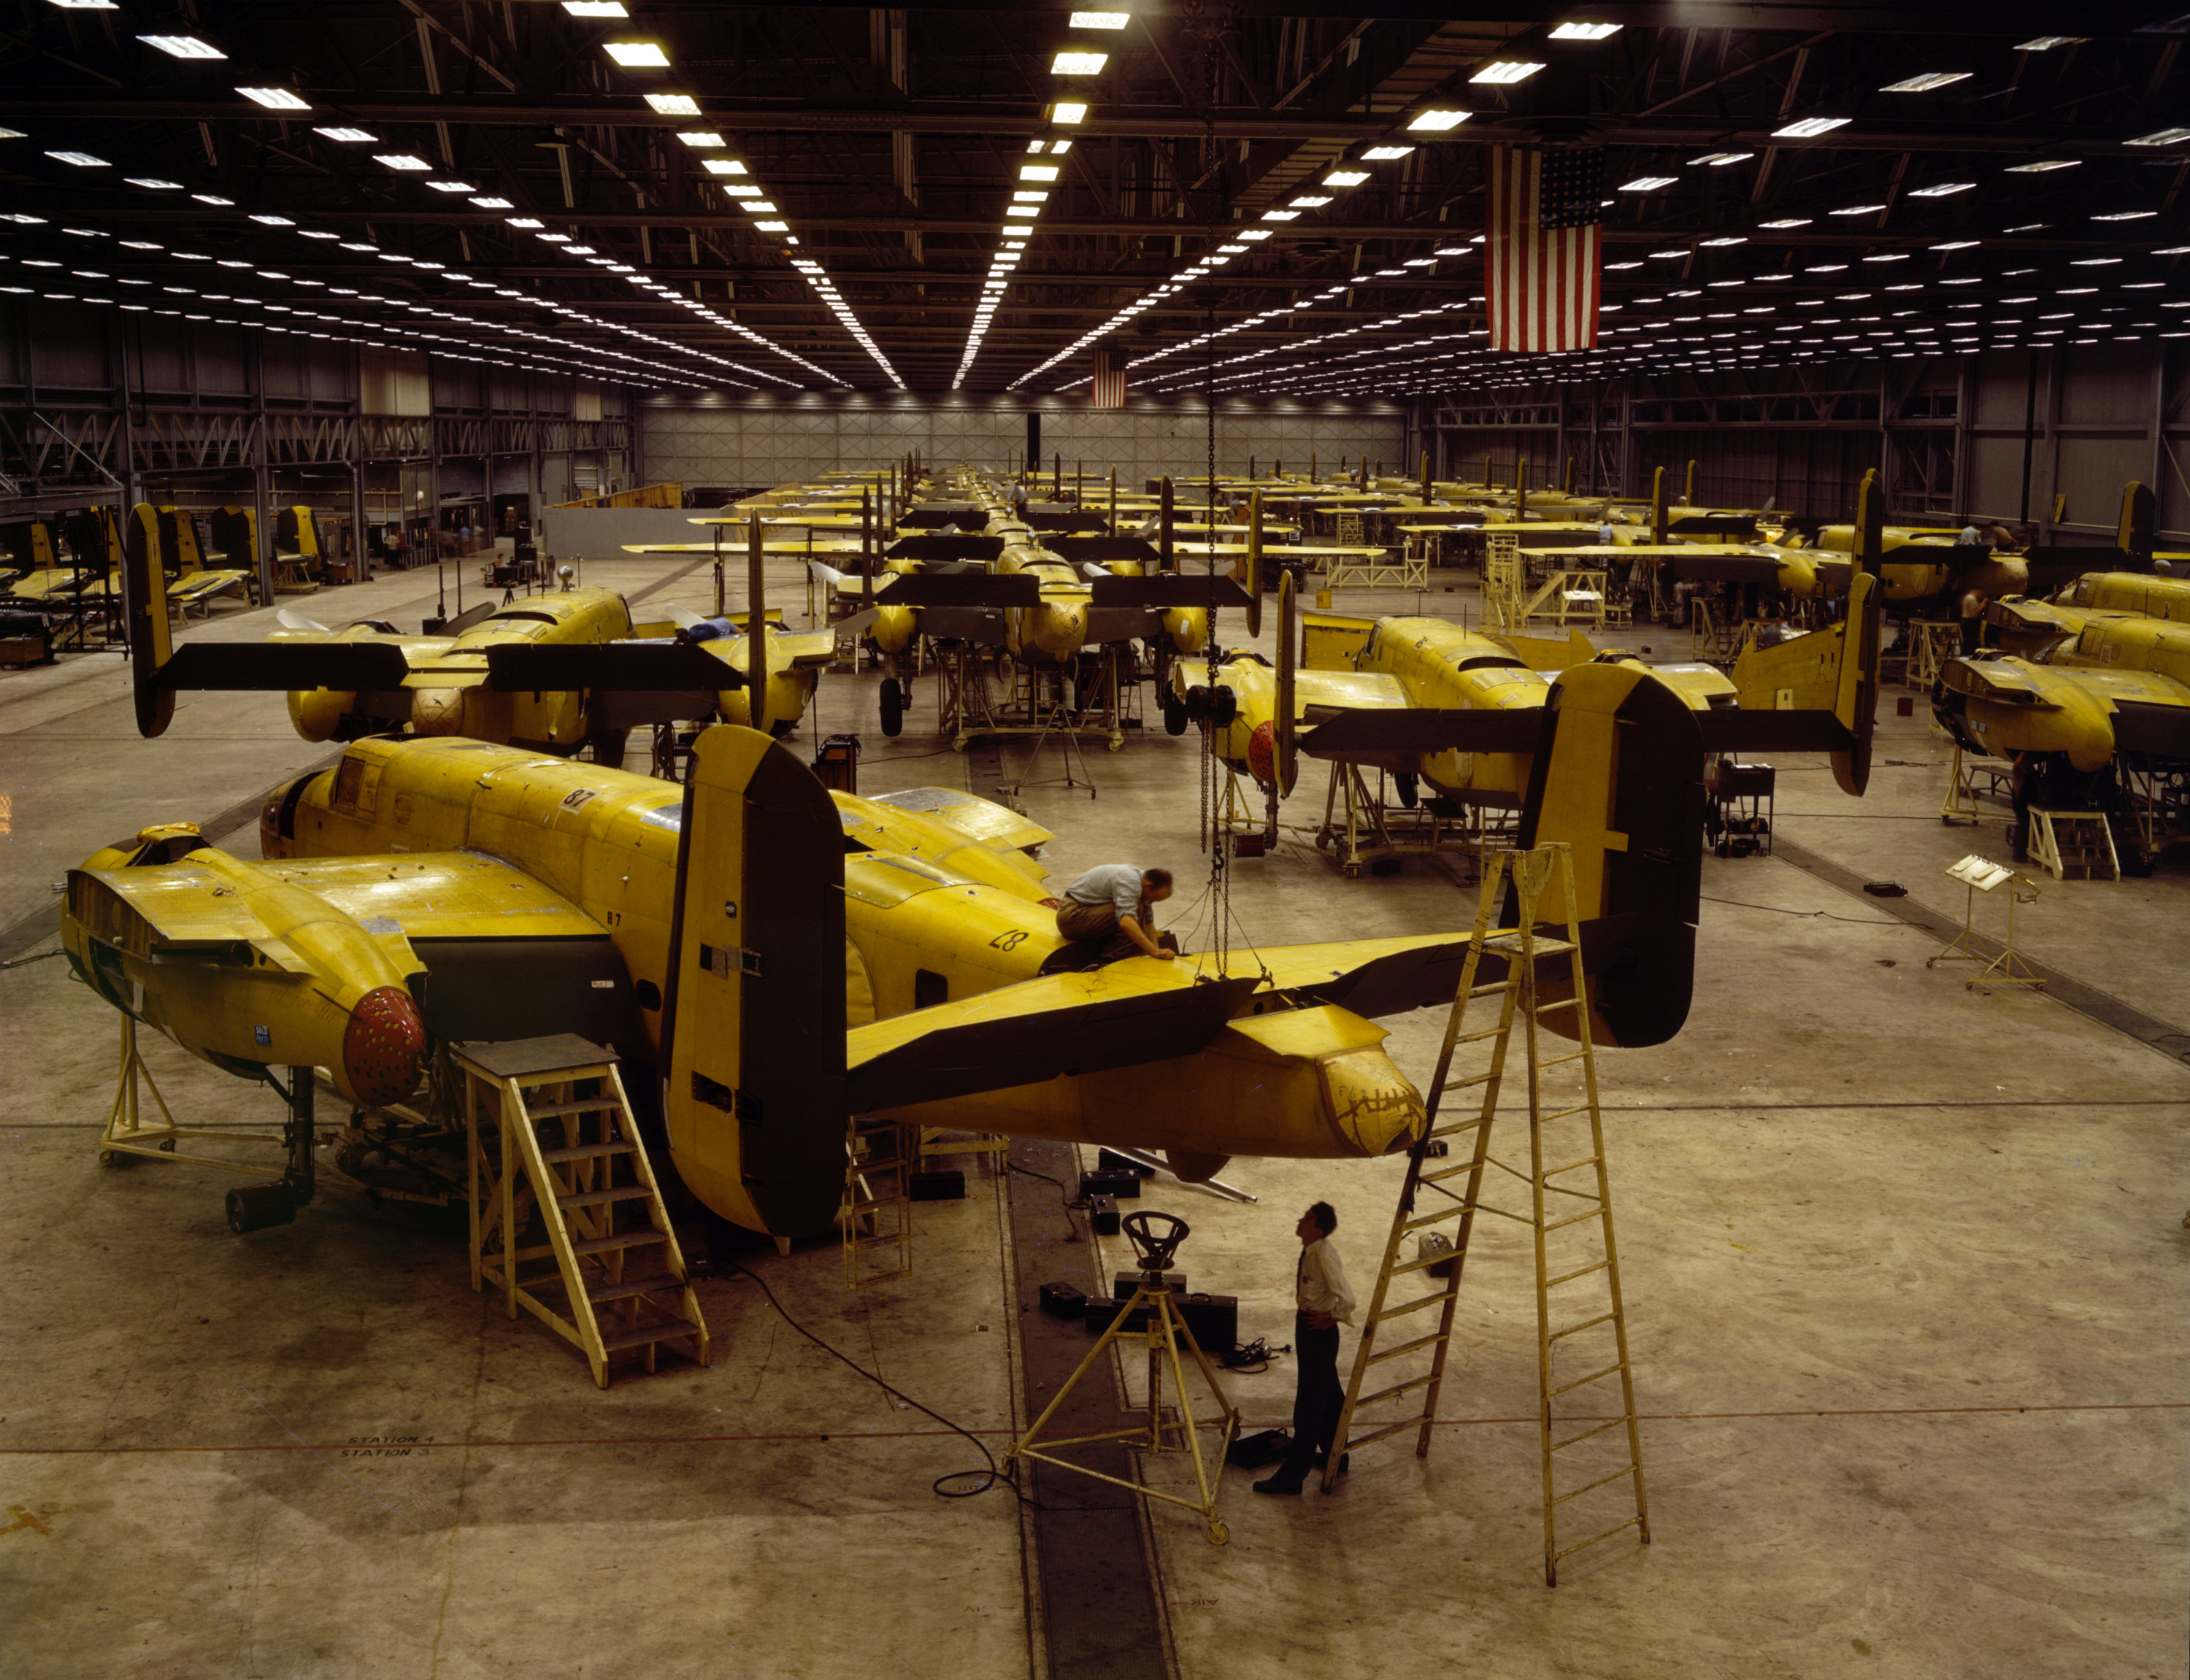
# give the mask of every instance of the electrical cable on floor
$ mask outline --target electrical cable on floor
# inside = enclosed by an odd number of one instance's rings
[[[1084,1208],[1084,1202],[1076,1203],[1069,1195],[1069,1185],[1048,1174],[1007,1161],[1007,1170],[1049,1182],[1058,1188],[1067,1222],[1069,1235],[1066,1240],[1077,1242],[1082,1240],[1078,1228],[1072,1217],[1075,1207]]]
[[[27,956],[0,962],[0,970],[11,970],[65,954],[61,949],[55,949],[36,953]]]
[[[1849,918],[1823,911],[1803,911],[1780,907],[1769,906],[1699,895],[1703,901],[1734,907],[1762,910],[1807,919],[1825,919],[1861,925],[1874,925],[1900,928],[1910,927],[1911,924],[1901,920]]]
[[[986,1444],[963,1426],[912,1399],[804,1326],[787,1311],[764,1279],[740,1262],[729,1261],[726,1269],[745,1275],[760,1287],[769,1304],[787,1325],[802,1336],[884,1391],[973,1443],[984,1454],[987,1468],[948,1473],[933,1479],[931,1490],[941,1497],[954,1499],[972,1497],[1000,1485],[1011,1490],[1021,1503],[1040,1511],[1049,1509],[1019,1489],[1013,1472],[1001,1469]],[[979,1485],[961,1491],[947,1490],[943,1484],[970,1477],[985,1478]]]

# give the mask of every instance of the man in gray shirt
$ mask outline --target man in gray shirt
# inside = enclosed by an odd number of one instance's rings
[[[1110,937],[1098,960],[1105,963],[1135,955],[1148,955],[1168,961],[1177,956],[1176,942],[1165,936],[1161,944],[1153,930],[1151,908],[1172,896],[1172,878],[1166,869],[1143,870],[1128,864],[1111,864],[1092,868],[1070,884],[1057,911],[1058,930],[1066,938],[1077,941]]]

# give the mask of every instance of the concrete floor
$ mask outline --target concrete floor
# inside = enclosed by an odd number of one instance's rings
[[[1556,1592],[1540,1580],[1530,1264],[1523,1242],[1494,1225],[1472,1257],[1461,1357],[1431,1456],[1370,1446],[1335,1497],[1263,1500],[1226,1474],[1226,1547],[1161,1506],[1146,1521],[1173,1672],[1618,1677],[2173,1677],[2187,1655],[2185,1150],[2190,1083],[2183,1064],[2049,998],[1925,969],[1939,940],[1781,860],[1707,860],[1695,1009],[1675,1044],[1600,1058],[1655,1543],[1616,1540],[1570,1561]],[[929,1485],[981,1453],[797,1334],[736,1271],[701,1284],[718,1361],[597,1389],[561,1343],[466,1288],[461,1233],[446,1222],[328,1193],[293,1225],[236,1240],[222,1224],[218,1175],[185,1168],[100,1171],[91,1145],[111,1092],[115,1018],[49,960],[0,971],[10,1193],[0,1208],[7,1381],[0,1411],[0,1664],[23,1676],[1039,1675],[1050,1672],[1019,1510],[1001,1493],[945,1502]],[[188,696],[162,742],[136,739],[118,660],[94,656],[0,679],[5,806],[0,893],[8,958],[36,952],[55,880],[95,846],[158,818],[215,819],[326,752],[295,738],[272,696]],[[998,1451],[1018,1420],[1016,1326],[1041,1281],[1115,1269],[1124,1247],[1055,1238],[1033,1273],[1015,1266],[997,1178],[976,1166],[965,1202],[922,1205],[911,1277],[854,1294],[830,1249],[738,1253],[814,1334]],[[1339,1248],[1365,1296],[1402,1167],[1238,1160],[1225,1174],[1262,1198],[1245,1207],[1174,1185],[1144,1202],[1189,1219],[1193,1286],[1239,1295],[1243,1338],[1289,1338],[1293,1220],[1308,1199],[1336,1203]],[[1944,865],[2000,838],[1938,823],[1946,755],[1918,719],[1885,719],[1870,798],[1846,801],[1818,764],[1781,755],[1780,834],[1807,851],[1958,914]],[[1057,752],[1001,754],[1063,875],[1120,856],[1181,872],[1176,920],[1209,942],[1194,843],[1195,744],[1154,731],[1089,761],[1098,796],[1060,785]],[[2147,882],[2048,884],[2018,928],[2031,954],[2160,1020],[2190,1027],[2190,875],[2178,861]],[[1458,865],[1412,863],[1400,878],[1342,882],[1312,851],[1292,847],[1234,871],[1234,912],[1258,944],[1466,925],[1474,901]],[[882,741],[865,676],[829,679],[796,745],[859,729],[867,791],[936,783],[991,793],[993,774],[935,737],[926,684],[898,741]],[[171,1100],[192,1118],[271,1124],[270,1100],[156,1041],[147,1049]],[[417,617],[432,580],[406,573],[299,603],[320,617]],[[1292,1373],[1228,1378],[1251,1428],[1286,1420]],[[1391,1021],[1399,1066],[1427,1078],[1441,1016]],[[677,569],[638,560],[589,565],[587,580],[639,591]],[[644,603],[710,604],[700,570]],[[234,614],[191,635],[261,635],[266,614]],[[1319,809],[1322,771],[1309,767],[1290,816]]]

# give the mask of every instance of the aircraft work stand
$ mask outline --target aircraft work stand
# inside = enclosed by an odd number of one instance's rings
[[[616,1054],[571,1034],[462,1047],[453,1053],[463,1084],[472,1287],[492,1285],[503,1293],[509,1318],[526,1309],[584,1352],[599,1387],[609,1387],[612,1358],[635,1350],[651,1372],[662,1344],[680,1344],[700,1366],[709,1361],[709,1333],[617,1071]]]
[[[1343,761],[1332,761],[1323,823],[1313,835],[1317,849],[1328,852],[1342,875],[1351,880],[1364,874],[1396,874],[1404,858],[1446,853],[1474,858],[1478,868],[1493,853],[1510,846],[1517,828],[1515,812],[1475,804],[1461,806],[1456,814],[1441,800],[1416,792],[1415,802],[1408,804],[1401,779],[1381,770],[1371,772]]]
[[[1138,722],[1138,660],[1125,643],[1086,649],[1066,664],[1020,660],[968,642],[942,643],[935,648],[940,727],[961,752],[976,736],[1030,737],[1078,742],[1095,738],[1114,752],[1124,744],[1126,727]]]
[[[1631,1528],[1648,1544],[1647,1499],[1574,902],[1571,851],[1559,845],[1499,854],[1484,875],[1466,962],[1427,1098],[1424,1132],[1414,1149],[1362,1328],[1322,1486],[1330,1492],[1351,1449],[1411,1432],[1418,1457],[1427,1456],[1433,1437],[1477,1214],[1489,1213],[1525,1227],[1533,1236],[1545,1579],[1554,1587],[1562,1559]],[[1495,1157],[1489,1149],[1517,1040],[1527,1126],[1525,1162]],[[1523,1209],[1484,1199],[1490,1170],[1529,1192]],[[1444,1119],[1445,1095],[1479,1091],[1479,1105],[1467,1118]],[[1487,1045],[1487,1066],[1463,1075],[1455,1069],[1461,1049]],[[1471,1005],[1496,998],[1495,1024],[1470,1027]],[[1498,926],[1509,880],[1518,903],[1516,925]],[[1584,1540],[1561,1544],[1562,1518],[1593,1530]],[[1539,916],[1564,922],[1564,937],[1546,936]],[[1546,1055],[1546,1028],[1574,1047]],[[1370,1408],[1400,1402],[1398,1415],[1367,1416]]]

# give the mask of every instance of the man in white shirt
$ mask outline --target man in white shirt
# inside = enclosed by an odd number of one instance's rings
[[[1356,1301],[1330,1236],[1337,1222],[1330,1204],[1319,1201],[1308,1208],[1295,1229],[1302,1247],[1296,1276],[1296,1387],[1291,1451],[1274,1475],[1253,1485],[1257,1494],[1299,1496],[1310,1470],[1329,1457],[1345,1394],[1336,1371],[1341,1323],[1350,1323]]]
[[[1169,961],[1177,955],[1176,940],[1154,932],[1151,907],[1172,897],[1172,878],[1166,869],[1144,870],[1130,864],[1102,865],[1082,874],[1068,886],[1056,914],[1060,935],[1075,941],[1109,937],[1098,961],[1107,963],[1138,954]]]

